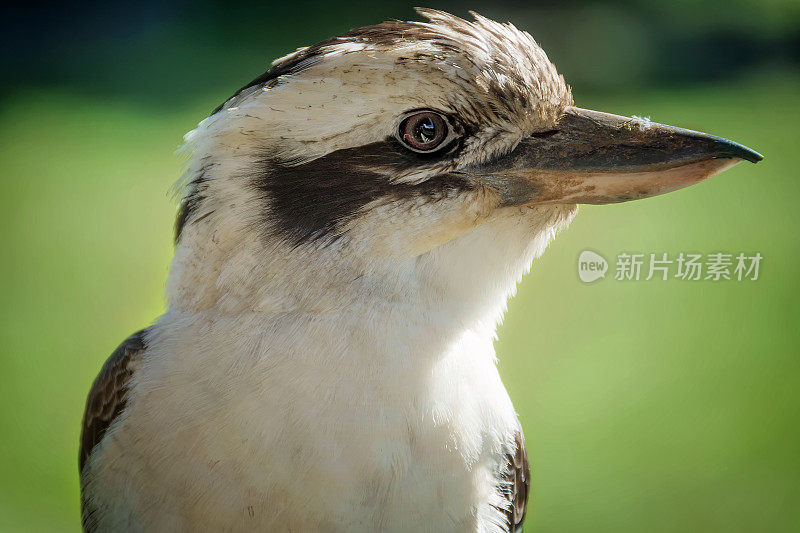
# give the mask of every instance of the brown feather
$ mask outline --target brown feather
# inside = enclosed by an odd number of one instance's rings
[[[513,450],[509,450],[506,454],[506,464],[499,489],[501,495],[509,504],[502,510],[506,516],[506,523],[509,532],[515,532],[522,531],[522,524],[526,514],[526,509],[530,486],[530,471],[528,457],[522,432],[520,428],[515,434],[515,445]]]
[[[144,338],[146,330],[142,330],[128,337],[112,354],[104,364],[93,384],[88,396],[83,421],[79,457],[79,470],[81,477],[81,506],[83,530],[89,532],[97,529],[92,519],[95,511],[84,495],[84,465],[95,447],[104,437],[108,429],[126,405],[130,379],[138,367],[146,347]]]
[[[109,427],[124,408],[126,404],[129,380],[138,366],[146,347],[144,339],[145,330],[141,330],[128,338],[115,350],[105,363],[93,384],[88,396],[83,421],[79,458],[79,469],[82,473],[85,464],[94,447],[102,440]]]

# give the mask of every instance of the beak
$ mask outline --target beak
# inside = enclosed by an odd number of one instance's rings
[[[568,107],[554,130],[533,134],[522,140],[512,152],[492,162],[467,171],[480,183],[499,192],[503,205],[579,203],[592,204],[616,203],[655,196],[695,184],[744,160],[755,163],[763,159],[762,155],[740,144],[712,135],[637,119],[572,107]]]

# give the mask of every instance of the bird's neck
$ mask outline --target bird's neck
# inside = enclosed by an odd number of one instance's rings
[[[388,257],[360,258],[346,241],[306,250],[277,242],[271,243],[250,227],[215,228],[211,235],[193,229],[184,235],[176,251],[168,281],[167,294],[170,313],[182,315],[201,314],[220,318],[247,315],[267,324],[288,317],[310,317],[336,324],[343,335],[367,331],[383,337],[402,330],[404,341],[413,342],[416,334],[421,342],[453,338],[469,330],[491,337],[520,278],[529,269],[534,258],[541,254],[556,232],[570,221],[575,211],[572,207],[557,207],[513,209],[421,255],[406,258]]]

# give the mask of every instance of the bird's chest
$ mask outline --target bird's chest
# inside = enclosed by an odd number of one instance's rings
[[[490,513],[506,442],[516,426],[515,414],[494,366],[491,341],[469,331],[445,345],[438,344],[439,354],[422,354],[419,345],[407,346],[392,338],[376,343],[365,337],[348,339],[310,327],[299,341],[289,344],[274,335],[268,340],[247,337],[206,339],[201,350],[194,349],[192,365],[181,368],[185,354],[175,354],[156,373],[162,377],[143,384],[138,405],[132,405],[131,417],[147,417],[144,426],[171,428],[143,446],[152,463],[170,464],[168,471],[159,472],[156,492],[169,487],[169,499],[189,524],[217,524],[235,529],[288,527],[293,530],[481,530],[482,516]],[[171,387],[150,386],[162,379],[174,380]]]

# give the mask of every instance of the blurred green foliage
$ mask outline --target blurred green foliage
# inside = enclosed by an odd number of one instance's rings
[[[500,368],[523,422],[533,463],[535,488],[528,529],[536,531],[800,531],[800,394],[798,281],[800,277],[797,200],[800,196],[796,142],[800,113],[800,79],[797,72],[798,2],[788,0],[709,2],[643,0],[597,4],[586,2],[494,3],[469,7],[532,31],[573,85],[578,105],[709,131],[747,144],[767,156],[758,166],[744,164],[698,186],[661,197],[616,206],[586,207],[524,280],[498,336]],[[90,22],[13,11],[4,23],[40,22],[28,32],[29,46],[3,58],[6,79],[0,103],[0,224],[5,250],[0,261],[0,429],[0,531],[78,531],[77,443],[85,395],[101,363],[123,338],[153,320],[163,309],[161,294],[172,250],[171,231],[175,203],[168,194],[182,164],[172,153],[182,135],[239,85],[256,76],[274,56],[353,27],[386,18],[414,18],[408,3],[383,4],[200,4],[191,12],[180,3],[146,4],[127,26],[119,19],[129,11],[110,4],[83,14]],[[760,252],[765,259],[757,282],[603,281],[584,286],[576,276],[577,255],[588,247],[612,259],[620,252]],[[23,29],[3,36],[26,44]],[[52,30],[44,44],[34,38],[44,27]],[[437,5],[464,15],[465,6]]]

